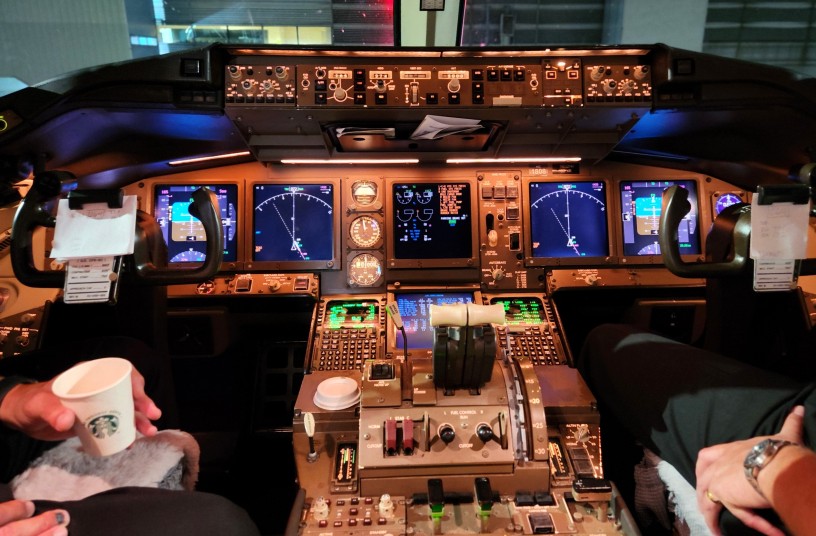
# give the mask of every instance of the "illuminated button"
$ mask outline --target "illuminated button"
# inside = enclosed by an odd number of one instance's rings
[[[336,521],[334,521],[333,525],[335,528],[342,527],[343,523],[342,521],[338,520]]]
[[[449,93],[448,96],[448,102],[451,104],[460,104],[461,102],[461,98],[460,94],[456,93]]]
[[[309,289],[309,277],[296,277],[294,284],[294,290],[299,291],[305,291]]]
[[[489,199],[493,198],[493,186],[491,185],[482,185],[481,190],[481,194],[483,199]]]
[[[357,526],[358,522],[356,519],[351,519],[348,521],[348,525],[351,526]]]
[[[364,518],[363,521],[363,525],[366,526],[371,526],[372,524],[372,519],[370,518]]]
[[[387,95],[378,93],[379,94],[375,94],[375,104],[381,105],[386,104],[387,104]]]
[[[502,69],[500,73],[501,80],[504,81],[511,81],[513,73],[510,69]]]
[[[327,81],[325,80],[316,80],[315,83],[315,91],[326,91],[327,89]]]
[[[487,80],[490,81],[498,81],[499,79],[499,71],[496,69],[488,69],[487,72]]]
[[[355,104],[360,105],[365,105],[366,103],[366,94],[364,93],[355,93],[354,96],[354,100]]]
[[[517,81],[524,81],[525,77],[525,73],[524,69],[518,68],[517,68],[514,73],[514,80]]]
[[[250,292],[252,285],[252,279],[248,278],[244,278],[236,281],[236,286],[235,288],[236,292]]]
[[[427,93],[426,96],[426,100],[427,104],[438,104],[438,94],[436,93]]]
[[[382,517],[379,517],[377,521],[378,525],[383,525],[387,524],[387,522],[386,518]]]
[[[315,104],[326,104],[327,102],[327,94],[325,93],[316,93],[315,96]]]
[[[326,528],[328,524],[327,521],[328,520],[319,520],[318,525],[321,528]]]
[[[477,80],[479,81],[484,80],[484,70],[482,69],[474,69],[471,71],[471,75],[473,80]]]

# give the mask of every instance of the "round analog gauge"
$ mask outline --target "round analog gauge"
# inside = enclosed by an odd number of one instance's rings
[[[350,227],[350,236],[351,240],[357,247],[364,248],[370,248],[376,245],[380,239],[382,234],[381,225],[377,220],[370,216],[360,216],[352,221]]]
[[[352,196],[356,204],[363,206],[371,205],[377,199],[377,186],[374,182],[368,181],[357,181],[352,186]]]
[[[350,260],[348,271],[350,283],[361,287],[372,286],[376,285],[382,274],[382,265],[380,260],[372,254],[364,253],[357,256]]]
[[[723,210],[729,206],[743,202],[741,197],[737,194],[732,192],[728,192],[721,195],[717,198],[715,205],[715,216],[720,214]]]

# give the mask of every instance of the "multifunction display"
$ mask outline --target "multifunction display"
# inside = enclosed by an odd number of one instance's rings
[[[609,255],[609,246],[605,186],[604,182],[531,182],[529,186],[530,210],[531,251],[533,257],[561,258],[590,257],[603,257]]]
[[[254,217],[252,233],[253,237],[253,261],[328,261],[334,258],[334,193],[332,184],[255,184],[253,192]]]
[[[238,188],[236,184],[206,185],[189,184],[177,185],[159,185],[155,186],[154,205],[154,215],[161,228],[162,234],[168,249],[168,259],[171,264],[180,263],[202,263],[206,257],[206,236],[203,225],[199,219],[191,215],[189,211],[193,192],[203,187],[215,193],[219,206],[224,237],[223,244],[223,261],[232,262],[237,259],[237,208]]]
[[[700,241],[698,221],[698,202],[696,182],[692,180],[662,181],[624,181],[620,183],[621,217],[624,255],[630,256],[661,255],[658,239],[659,222],[661,214],[663,191],[671,186],[676,185],[689,191],[688,200],[691,205],[691,210],[682,220],[677,231],[680,254],[700,254]]]
[[[393,247],[395,259],[460,259],[469,258],[473,256],[472,241],[473,218],[471,204],[471,187],[469,183],[397,183],[393,185],[392,221],[393,225]]]

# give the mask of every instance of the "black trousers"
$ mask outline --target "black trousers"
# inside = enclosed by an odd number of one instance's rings
[[[609,477],[627,478],[614,463],[628,464],[625,453],[616,459],[615,453],[627,436],[652,450],[674,466],[693,486],[696,482],[695,467],[698,451],[704,447],[778,432],[793,405],[805,405],[804,442],[811,446],[816,445],[816,385],[756,368],[738,361],[622,325],[602,325],[590,332],[576,363],[599,402],[605,437],[605,468]]]
[[[69,512],[70,517],[69,532],[70,536],[106,536],[114,534],[118,536],[182,536],[186,535],[207,536],[256,536],[260,534],[256,526],[244,510],[221,496],[206,493],[131,487],[116,489],[94,495],[78,501],[61,502],[35,501],[36,514],[55,509],[63,509]],[[0,502],[13,499],[8,485],[0,484]]]

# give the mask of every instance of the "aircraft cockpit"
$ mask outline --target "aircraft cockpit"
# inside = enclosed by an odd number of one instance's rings
[[[640,534],[630,491],[617,484],[598,403],[574,364],[587,334],[599,324],[617,321],[785,372],[811,375],[814,366],[804,348],[816,317],[811,210],[816,134],[816,81],[788,70],[665,45],[354,47],[217,43],[71,73],[0,97],[0,164],[5,232],[0,259],[0,335],[2,358],[24,355],[86,334],[134,336],[161,350],[172,364],[181,427],[201,443],[200,489],[226,495],[248,510],[264,534],[311,536],[331,534]],[[126,209],[136,223],[109,242],[131,247],[99,264],[96,251],[68,221]],[[766,356],[781,345],[786,359],[768,363]],[[88,254],[65,253],[86,246]]]

